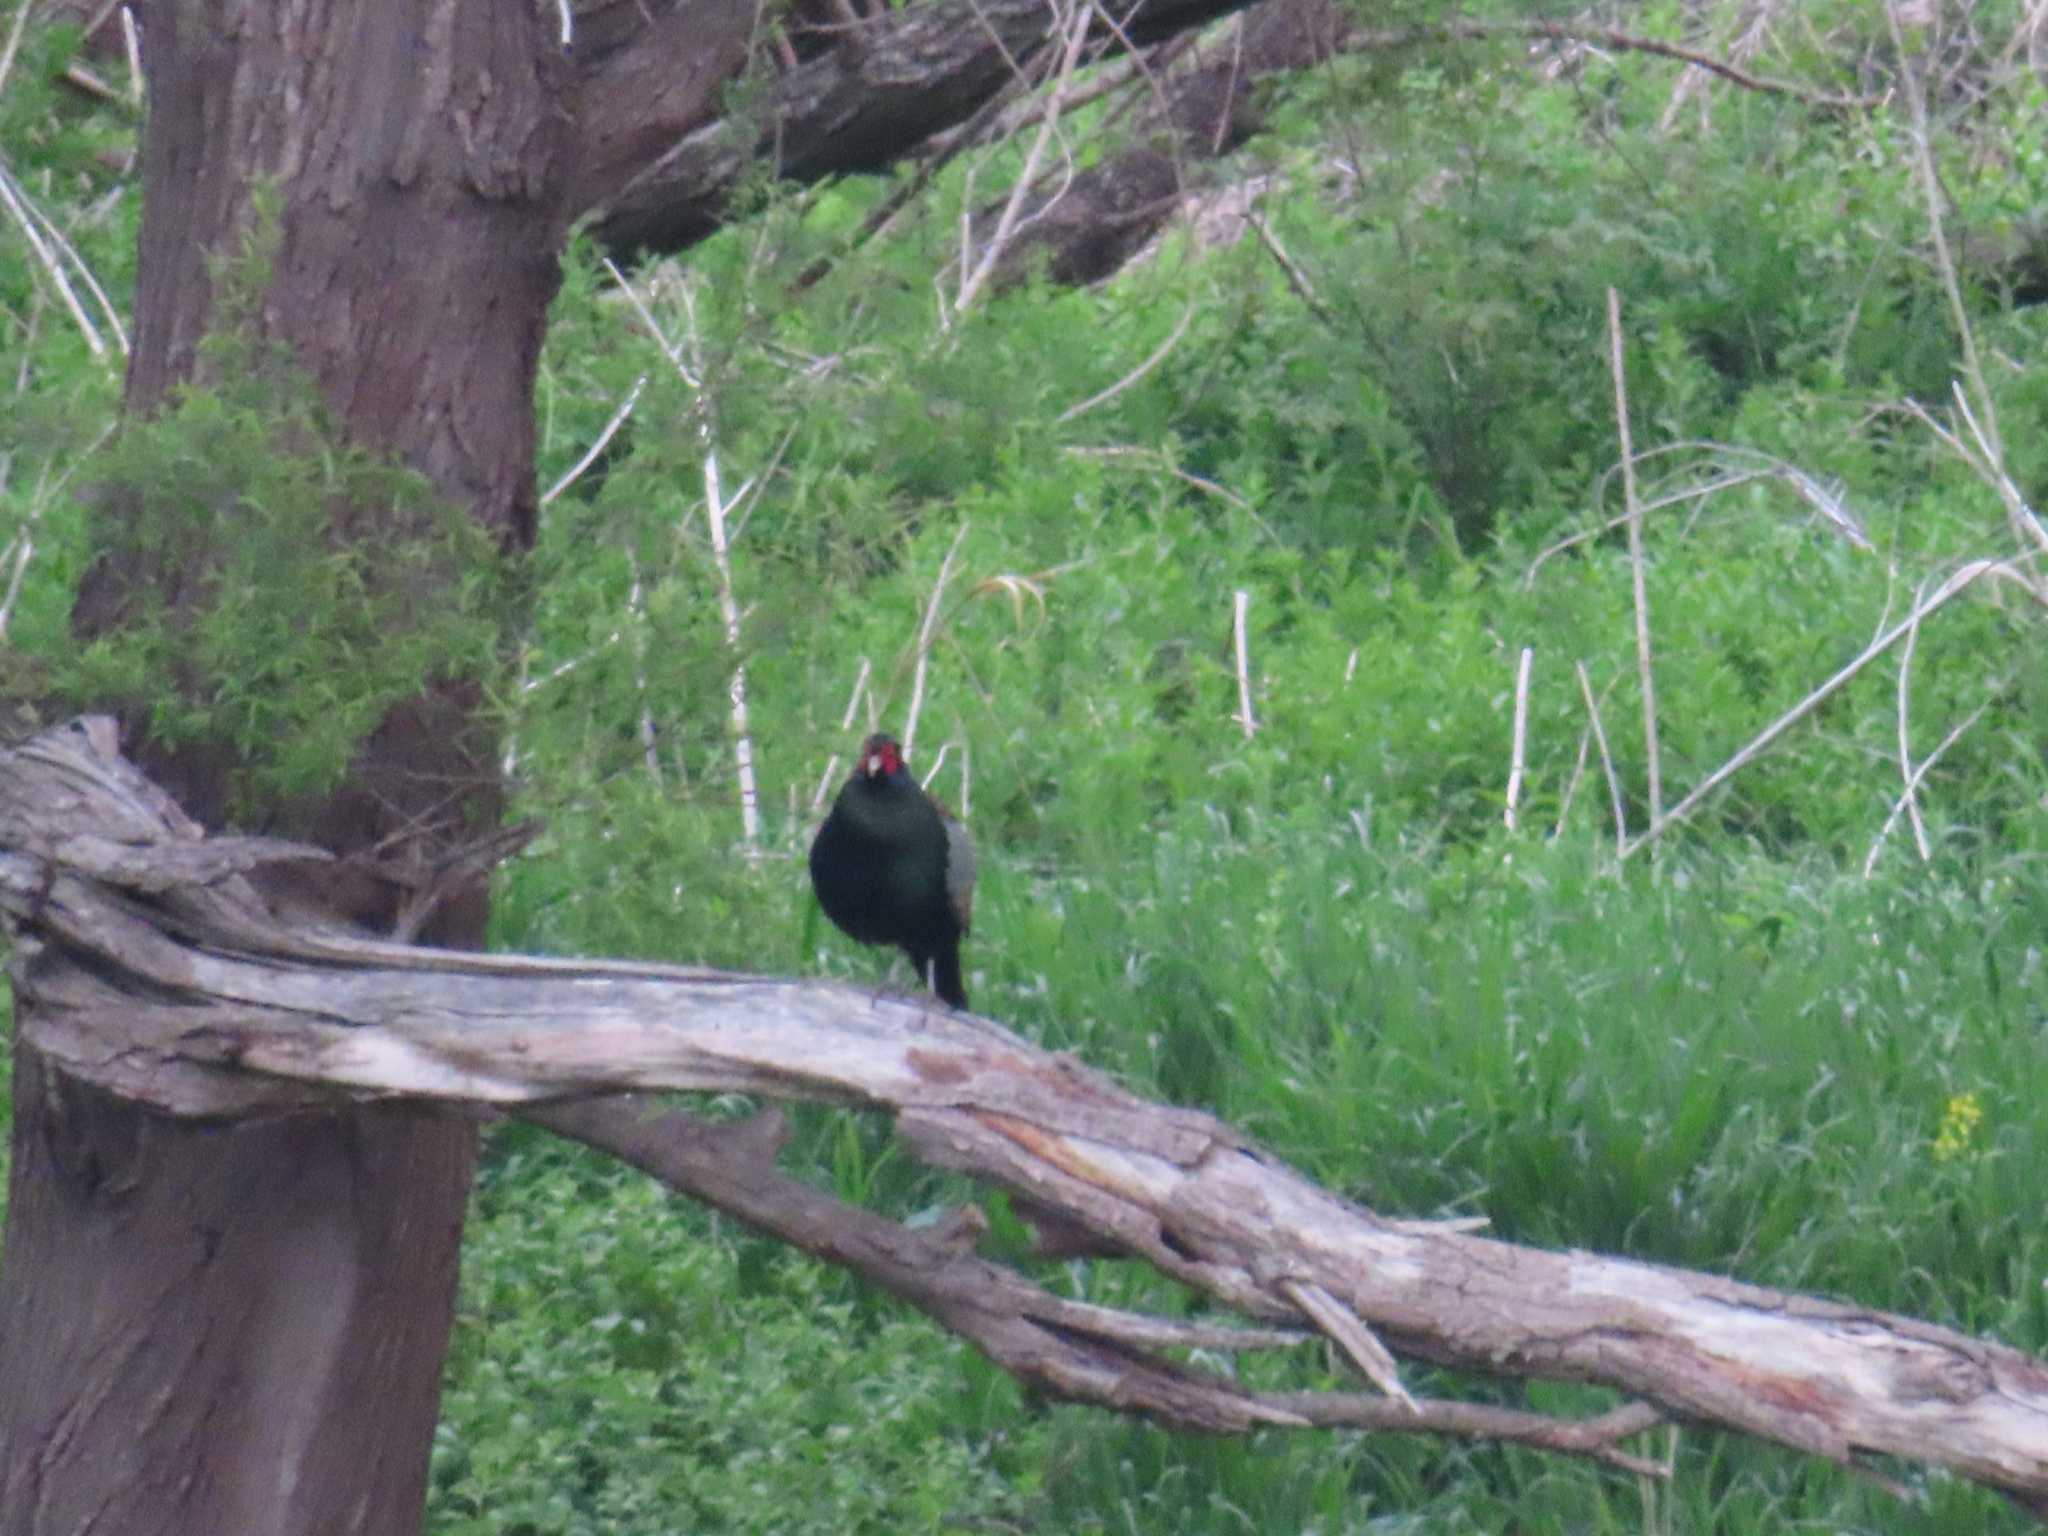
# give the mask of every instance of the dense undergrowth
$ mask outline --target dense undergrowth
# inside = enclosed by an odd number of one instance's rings
[[[782,195],[653,279],[653,316],[688,353],[701,391],[669,369],[588,251],[574,252],[542,373],[543,485],[578,461],[637,378],[648,382],[627,428],[544,515],[532,627],[501,693],[523,804],[549,831],[503,878],[496,936],[507,947],[882,978],[812,911],[799,857],[831,765],[870,722],[902,729],[931,610],[916,757],[973,823],[984,854],[967,981],[979,1009],[1165,1097],[1213,1108],[1329,1184],[1389,1212],[1485,1214],[1504,1238],[1628,1253],[1911,1312],[2036,1350],[2048,1347],[2048,1244],[2039,1221],[2048,1026],[2048,709],[2039,608],[2013,584],[1984,579],[1895,646],[1650,846],[1636,846],[1651,813],[1604,305],[1619,291],[1641,492],[1666,809],[1968,561],[2015,553],[1999,496],[1901,403],[1941,408],[1969,361],[1940,281],[1903,111],[1843,111],[1717,86],[1670,132],[1671,66],[1586,55],[1553,79],[1498,50],[1355,59],[1288,87],[1248,154],[1270,178],[1263,236],[1203,250],[1182,235],[1101,290],[1018,289],[942,324],[960,181],[877,244],[846,248],[877,186]],[[674,1531],[1741,1532],[2021,1530],[1996,1499],[1902,1468],[1916,1507],[1832,1467],[1690,1431],[1663,1489],[1524,1452],[1319,1434],[1198,1441],[1035,1400],[894,1305],[533,1132],[494,1135],[476,1201],[429,1524],[445,1536]],[[1,429],[0,543],[39,519],[9,640],[56,666],[83,540],[57,483],[105,423],[116,390],[12,247],[0,252],[0,300],[35,364]],[[1996,59],[2017,7],[1972,12],[1983,46],[1929,51],[1946,245],[2010,231],[2047,193],[2040,86]],[[2048,401],[2039,312],[1966,266],[1960,292],[2015,484],[2041,483]],[[16,88],[3,104],[103,279],[124,291],[133,209],[94,181],[92,124]],[[908,1214],[967,1195],[894,1151],[884,1124],[805,1113],[791,1163],[846,1194]],[[741,851],[718,574],[702,516],[707,441],[728,491],[759,477],[732,524],[763,828],[755,857]],[[1774,64],[1841,90],[1893,67],[1880,17],[1838,6]],[[1192,1304],[1129,1265],[1051,1272],[1075,1293],[1170,1311]],[[1411,1385],[1571,1411],[1608,1401],[1587,1390],[1448,1379],[1418,1368]],[[1902,716],[1915,763],[1981,707],[1896,822]],[[1525,782],[1506,826],[1518,656],[1530,648]],[[1242,726],[1231,604],[1242,590],[1253,733]],[[1245,1364],[1262,1379],[1324,1381],[1322,1358]]]

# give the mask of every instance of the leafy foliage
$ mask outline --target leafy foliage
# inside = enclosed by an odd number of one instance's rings
[[[961,1368],[964,1348],[899,1315],[859,1303],[830,1274],[677,1208],[653,1187],[523,1131],[500,1136],[477,1196],[466,1268],[480,1279],[466,1290],[434,1472],[437,1530],[452,1536],[509,1531],[717,1530],[735,1532],[936,1532],[994,1518],[1016,1502],[990,1470],[986,1450],[948,1433],[979,1388]],[[893,1449],[880,1461],[848,1449],[875,1432]]]
[[[318,790],[336,781],[360,742],[392,706],[436,679],[490,675],[503,622],[498,556],[463,514],[439,501],[422,477],[339,443],[289,361],[226,329],[202,347],[201,383],[179,389],[165,411],[126,425],[94,461],[94,515],[75,526],[77,566],[89,549],[123,587],[121,629],[74,648],[55,605],[43,608],[22,635],[24,650],[47,658],[49,687],[72,707],[123,707],[141,713],[160,742],[204,739],[233,747],[249,791],[292,794]],[[349,533],[361,516],[393,534],[371,542]]]

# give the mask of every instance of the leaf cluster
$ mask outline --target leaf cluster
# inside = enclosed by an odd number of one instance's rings
[[[312,793],[335,783],[359,745],[390,708],[438,680],[487,678],[495,666],[505,596],[496,553],[462,513],[437,496],[422,476],[341,441],[308,384],[284,358],[232,331],[221,331],[204,347],[198,381],[178,389],[161,413],[126,425],[94,461],[91,510],[72,535],[94,554],[85,584],[114,594],[116,621],[76,645],[51,628],[24,636],[25,648],[47,656],[53,692],[71,708],[121,708],[166,746],[202,740],[230,748],[240,763],[238,792],[255,796]]]

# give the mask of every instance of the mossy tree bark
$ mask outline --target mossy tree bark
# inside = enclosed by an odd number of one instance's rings
[[[473,1159],[472,1122],[424,1108],[357,1108],[213,1125],[174,1120],[79,1082],[26,1048],[15,1063],[14,1157],[0,1302],[0,1528],[11,1536],[70,1531],[398,1533],[418,1527]],[[143,57],[150,94],[129,415],[149,415],[198,367],[200,341],[217,319],[219,278],[253,239],[265,243],[253,328],[294,357],[351,443],[410,464],[513,551],[530,543],[534,522],[531,390],[562,230],[568,123],[561,63],[541,8],[471,1],[326,0],[281,9],[259,0],[175,0],[142,8]],[[491,743],[476,717],[474,680],[456,677],[388,714],[333,795],[243,814],[344,855],[341,864],[294,894],[373,930],[388,928],[407,892],[383,870],[431,863],[498,815]],[[74,617],[82,636],[120,630],[143,595],[173,606],[186,599],[148,549],[132,549],[91,572]],[[228,752],[130,743],[202,822],[221,824]],[[422,936],[456,948],[480,942],[486,909],[475,891],[439,909]],[[338,538],[379,541],[389,508],[333,508]]]

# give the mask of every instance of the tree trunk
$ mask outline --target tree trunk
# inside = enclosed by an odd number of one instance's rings
[[[14,1152],[0,1316],[0,1536],[95,1530],[164,1534],[403,1532],[418,1529],[473,1156],[471,1122],[426,1108],[326,1110],[216,1126],[174,1121],[73,1079],[25,1047],[15,1064]],[[514,550],[530,544],[534,519],[531,389],[548,303],[557,285],[568,78],[541,8],[458,0],[422,7],[385,0],[275,7],[260,0],[168,0],[139,8],[150,100],[129,413],[147,414],[194,371],[198,344],[216,317],[215,274],[253,237],[271,244],[255,327],[298,359],[351,442],[409,463]],[[473,681],[459,678],[387,716],[336,793],[314,803],[262,807],[264,825],[335,850],[423,868],[498,815],[492,747],[475,714]],[[362,858],[293,893],[373,930],[389,928],[407,892]],[[222,752],[131,746],[202,822],[222,821]],[[82,586],[76,620],[83,634],[119,628],[126,594],[160,588],[162,573],[141,560],[102,563]],[[481,941],[486,906],[475,890],[439,912],[422,937],[459,948]],[[348,537],[378,540],[380,507],[336,508]],[[274,228],[256,212],[257,186],[273,188]]]
[[[0,1527],[12,1533],[404,1532],[419,1523],[471,1161],[469,1136],[429,1109],[388,1108],[212,1126],[160,1116],[68,1076],[25,1049],[15,1063],[15,1127],[0,1355],[8,1390],[1,1416]]]

